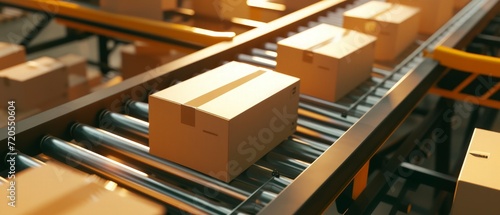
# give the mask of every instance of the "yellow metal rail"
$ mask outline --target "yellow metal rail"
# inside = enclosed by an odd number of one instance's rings
[[[145,42],[150,42],[152,38],[161,38],[179,41],[200,46],[209,46],[222,41],[230,41],[236,34],[233,32],[228,32],[214,31],[195,27],[146,19],[142,18],[126,16],[84,7],[74,3],[55,0],[0,0],[0,4],[4,4],[16,7],[45,12],[51,14],[55,15],[63,19],[71,19],[72,23],[80,22],[80,26],[89,26],[94,29],[100,29],[100,31],[121,31],[120,34],[127,33],[133,34],[138,33],[133,37],[142,38]],[[92,25],[96,23],[100,25]],[[149,37],[144,35],[150,35]]]
[[[500,78],[500,58],[470,53],[443,46],[439,46],[429,56],[438,61],[442,65],[448,68],[443,76],[453,69],[466,73],[467,76],[459,83],[450,88],[441,87],[437,85],[431,88],[429,92],[448,98],[493,108],[500,109],[500,101],[498,97],[500,94],[500,82],[485,82],[484,79],[492,80],[495,78]],[[442,80],[439,82],[453,81],[448,78]],[[479,79],[481,84],[477,84]],[[472,85],[472,91],[470,90]]]

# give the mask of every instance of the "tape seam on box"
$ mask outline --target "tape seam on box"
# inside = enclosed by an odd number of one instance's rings
[[[236,88],[246,83],[251,80],[252,80],[265,73],[265,70],[258,70],[247,75],[236,80],[226,84],[220,87],[195,98],[181,105],[181,123],[191,126],[196,126],[195,112],[198,107]]]
[[[341,34],[337,34],[322,41],[304,50],[303,55],[303,61],[307,63],[312,63],[314,58],[314,50],[315,50],[322,47],[332,43],[339,42],[340,42],[342,38],[343,38],[350,33],[351,30],[347,29],[345,29],[345,31]]]

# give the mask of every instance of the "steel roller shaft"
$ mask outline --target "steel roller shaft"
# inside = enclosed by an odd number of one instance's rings
[[[41,146],[43,153],[55,158],[60,161],[69,163],[75,165],[80,165],[92,171],[102,175],[114,181],[136,190],[189,213],[198,214],[226,214],[230,212],[229,209],[215,204],[204,199],[200,198],[195,195],[169,185],[163,182],[151,178],[146,174],[130,167],[85,149],[73,144],[54,137],[46,136],[41,140]]]

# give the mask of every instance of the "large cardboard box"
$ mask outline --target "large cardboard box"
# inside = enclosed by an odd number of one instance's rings
[[[126,45],[121,48],[121,53],[122,69],[121,67],[122,77],[125,79],[132,77],[139,74],[153,69],[163,65],[186,55],[184,53],[173,50],[163,51],[163,55],[160,51],[154,51],[148,48],[144,47],[139,48],[143,53],[138,53],[138,47],[134,45]]]
[[[375,50],[375,59],[382,61],[389,61],[394,59],[412,44],[416,39],[418,34],[419,18],[419,8],[412,7],[403,5],[377,1],[371,1],[348,11],[344,13],[344,20],[343,27],[376,36],[377,38]]]
[[[479,129],[475,129],[472,139],[470,144],[460,173],[457,182],[452,210],[452,214],[456,215],[481,214],[498,214],[500,210],[500,206],[499,202],[500,196],[500,144],[497,143],[500,137],[500,133]]]
[[[53,162],[48,162],[46,165],[35,168],[30,168],[16,174],[15,180],[0,185],[1,192],[4,200],[0,206],[0,211],[4,214],[71,214],[75,215],[79,214],[83,215],[90,214],[164,214],[163,207],[128,191],[116,186],[114,182],[107,182],[94,176],[89,176],[83,173]],[[15,192],[15,208],[8,205],[11,190]]]
[[[100,0],[100,7],[102,10],[114,13],[132,16],[140,17],[155,20],[159,20],[159,21],[163,20],[163,9],[164,5],[163,0],[143,0],[139,1],[135,0]]]
[[[87,66],[86,59],[83,57],[73,54],[68,54],[58,58],[58,62],[59,61],[65,65],[68,74],[70,75],[74,75],[84,77],[86,76]]]
[[[0,42],[0,70],[23,63],[27,60],[26,59],[25,50],[23,46],[19,46],[19,45]]]
[[[295,131],[297,117],[299,93],[299,79],[294,77],[246,64],[235,62],[231,62],[149,96],[150,110],[150,153],[193,169],[228,183]]]
[[[16,101],[16,109],[24,110],[29,109],[36,108],[37,106],[62,97],[67,97],[68,79],[68,75],[64,65],[55,59],[47,57],[43,57],[5,69],[0,71],[0,89],[3,91],[0,94],[0,101],[6,101],[12,99]],[[2,107],[5,107],[6,102],[1,102]]]
[[[375,44],[376,38],[370,35],[326,24],[321,24],[285,39],[278,42],[278,51],[276,71],[300,78],[301,80],[301,93],[307,94],[313,96],[329,101],[334,102],[341,98],[370,77],[374,60]]]
[[[433,34],[437,30],[451,18],[453,14],[454,4],[454,0],[443,0],[439,1],[431,0],[390,0],[387,2],[397,3],[414,7],[421,9],[420,14],[420,19],[419,32],[425,34]]]

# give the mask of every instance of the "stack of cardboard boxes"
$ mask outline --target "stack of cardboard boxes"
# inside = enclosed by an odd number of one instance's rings
[[[0,93],[0,116],[4,115],[7,101],[14,100],[18,113],[17,118],[22,119],[38,112],[46,109],[80,97],[89,93],[91,89],[101,84],[101,75],[99,71],[87,70],[86,59],[77,55],[69,54],[56,59],[48,57],[41,57],[27,62],[23,46],[5,43],[0,43]],[[0,124],[0,128],[6,125]]]
[[[43,57],[35,60],[13,66],[0,71],[0,91],[5,93],[0,94],[0,101],[16,100],[16,109],[21,110],[27,110],[35,108],[48,103],[60,103],[66,100],[67,96],[68,83],[67,72],[63,64],[52,58],[47,57]],[[2,102],[2,107],[6,106],[6,102]]]

